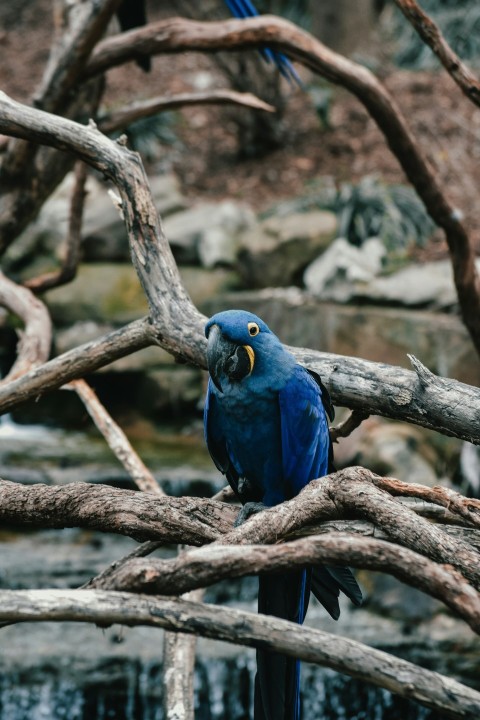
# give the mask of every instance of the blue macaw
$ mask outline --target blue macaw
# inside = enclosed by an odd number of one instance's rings
[[[240,310],[230,310],[213,315],[205,326],[209,378],[204,415],[205,436],[208,449],[217,468],[224,474],[243,506],[240,516],[241,522],[251,514],[294,497],[313,479],[323,476],[333,469],[333,456],[326,414],[333,420],[333,408],[327,391],[317,374],[302,367],[262,320],[252,313]],[[338,619],[340,612],[338,598],[341,589],[357,606],[361,604],[362,594],[350,570],[344,567],[317,566],[275,575],[259,576],[258,612],[303,623],[311,590],[334,619]],[[297,720],[300,716],[300,661],[260,649],[257,653],[257,673],[255,681],[254,720]]]

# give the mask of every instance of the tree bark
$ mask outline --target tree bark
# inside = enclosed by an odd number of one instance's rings
[[[172,600],[120,593],[91,590],[25,590],[21,591],[0,591],[0,621],[15,622],[61,621],[90,622],[100,625],[121,624],[129,626],[147,625],[175,632],[183,632],[242,645],[274,651],[327,667],[379,686],[457,719],[477,720],[480,715],[480,693],[449,678],[354,641],[280,619],[178,599]]]

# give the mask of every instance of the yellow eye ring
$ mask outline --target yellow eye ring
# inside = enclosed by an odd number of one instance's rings
[[[259,334],[260,330],[260,329],[257,323],[253,322],[249,322],[247,326],[248,328],[249,335],[253,337]]]

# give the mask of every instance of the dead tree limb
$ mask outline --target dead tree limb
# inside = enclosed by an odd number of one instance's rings
[[[226,532],[231,528],[238,511],[235,507],[208,500],[192,498],[172,498],[155,493],[139,492],[82,483],[75,483],[64,486],[48,486],[44,485],[24,486],[0,479],[0,522],[31,527],[58,528],[75,526],[122,534],[140,541],[149,540],[160,540],[164,543],[185,543],[196,545],[216,539],[222,532]]]
[[[452,49],[445,39],[438,26],[418,4],[415,0],[394,0],[401,11],[417,32],[423,41],[428,45],[455,82],[466,96],[476,105],[480,107],[480,82],[472,72]]]
[[[149,346],[156,344],[154,333],[148,318],[144,318],[133,322],[98,339],[84,344],[55,358],[24,374],[18,378],[0,386],[0,412],[3,413],[32,398],[37,398],[49,391],[60,387],[66,383],[105,366],[118,359]]]
[[[214,91],[185,93],[169,96],[162,96],[143,101],[137,101],[119,110],[100,115],[97,121],[99,129],[106,134],[123,129],[133,122],[159,113],[196,105],[235,105],[268,112],[275,112],[275,108],[261,100],[251,93],[242,93],[231,90],[212,90]]]
[[[70,388],[76,392],[84,404],[88,412],[114,454],[122,464],[140,490],[164,495],[162,490],[149,470],[145,465],[134,449],[123,431],[113,419],[99,400],[92,388],[83,380],[74,380],[65,388]]]
[[[173,559],[133,559],[111,575],[105,583],[95,584],[98,589],[118,590],[159,595],[175,595],[206,586],[227,578],[240,577],[250,574],[277,572],[296,566],[304,566],[321,564],[346,565],[353,567],[386,572],[442,601],[467,622],[476,633],[480,635],[480,596],[460,573],[445,565],[440,565],[417,553],[383,540],[330,532],[328,536],[314,536],[279,545],[228,546],[215,544],[186,552]]]
[[[29,398],[42,394],[137,349],[156,343],[185,361],[205,367],[205,341],[202,330],[205,319],[194,307],[184,288],[153,203],[139,157],[113,142],[94,129],[26,107],[0,93],[0,131],[27,138],[70,151],[111,178],[118,185],[132,248],[133,261],[146,292],[151,310],[149,319],[139,321],[100,340],[73,350],[0,389],[0,411],[5,411]],[[390,366],[297,348],[293,349],[298,361],[318,371],[331,393],[334,402],[367,413],[409,421],[480,445],[480,392],[475,388],[430,374],[428,378],[415,367],[415,373]]]
[[[50,316],[46,307],[30,290],[17,284],[10,280],[0,271],[0,305],[6,308],[23,321],[24,329],[19,332],[20,337],[17,346],[17,357],[7,376],[0,382],[0,386],[6,386],[11,382],[20,377],[30,370],[34,371],[37,366],[45,363],[49,356],[50,352],[52,336],[52,329]]]
[[[54,528],[77,526],[123,534],[138,540],[160,540],[165,543],[201,545],[214,540],[223,545],[272,544],[301,528],[324,520],[353,518],[370,521],[383,530],[391,541],[442,564],[453,565],[476,589],[480,589],[480,574],[479,553],[469,544],[444,532],[442,528],[416,514],[386,492],[375,486],[379,477],[364,468],[352,467],[311,482],[297,497],[260,513],[239,528],[231,529],[238,510],[233,506],[208,499],[172,498],[80,483],[60,487],[37,485],[27,487],[6,481],[0,481],[0,522],[31,527]],[[472,523],[478,526],[479,514],[477,509],[466,507],[466,512]]]
[[[476,271],[474,251],[467,232],[461,221],[461,214],[449,201],[443,191],[437,175],[418,145],[399,107],[378,79],[366,68],[332,51],[310,35],[286,21],[270,15],[244,20],[204,23],[175,18],[152,24],[139,30],[107,39],[98,45],[87,65],[85,77],[91,77],[132,58],[137,51],[151,55],[195,50],[206,52],[229,50],[267,45],[286,53],[328,80],[349,90],[362,102],[383,133],[389,146],[436,224],[444,230],[453,268],[453,273],[463,320],[480,355],[480,280]]]
[[[37,293],[68,283],[76,276],[80,255],[82,222],[85,196],[85,185],[88,173],[87,165],[82,162],[77,162],[75,166],[75,181],[71,201],[68,234],[65,244],[66,249],[61,268],[57,271],[46,273],[25,281],[24,286]]]
[[[267,616],[177,599],[165,599],[131,594],[90,590],[34,590],[12,591],[0,591],[0,621],[56,621],[90,622],[102,625],[118,623],[129,626],[147,625],[175,632],[189,633],[232,643],[276,651],[309,662],[322,665],[385,688],[394,693],[407,697],[456,719],[478,720],[480,712],[480,693],[451,679],[355,641]]]
[[[344,438],[349,436],[353,431],[359,427],[364,420],[368,419],[369,414],[360,410],[353,410],[343,422],[329,429],[331,442],[337,443],[339,438]]]

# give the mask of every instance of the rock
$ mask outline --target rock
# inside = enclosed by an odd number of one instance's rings
[[[90,265],[81,265],[75,279],[67,285],[55,288],[45,293],[43,297],[50,311],[54,323],[63,326],[80,321],[93,321],[103,323],[125,324],[148,313],[148,304],[134,268],[129,264],[109,264],[99,263]]]
[[[53,289],[45,293],[43,297],[57,326],[62,327],[78,323],[77,327],[80,331],[81,343],[93,339],[96,326],[100,330],[99,335],[110,327],[126,323],[148,314],[148,304],[134,268],[130,263],[95,263],[81,265],[75,279],[67,285]],[[200,305],[213,296],[238,286],[238,277],[234,272],[219,268],[212,270],[197,268],[182,268],[181,275],[194,304]],[[64,347],[71,346],[73,329],[69,335],[63,336]]]
[[[406,482],[417,483],[432,487],[440,481],[436,472],[436,467],[439,463],[435,452],[424,433],[419,429],[403,423],[376,421],[371,421],[358,440],[355,455],[353,462],[366,467],[381,475],[393,476]]]
[[[297,282],[299,274],[307,264],[311,262],[321,250],[325,249],[334,237],[337,226],[336,218],[333,213],[315,210],[303,213],[294,213],[284,216],[275,216],[267,219],[241,236],[238,260],[240,273],[250,287],[265,287],[275,285],[285,286]]]
[[[319,298],[344,302],[352,296],[352,287],[356,283],[366,283],[372,280],[381,270],[386,253],[385,247],[379,238],[370,238],[360,247],[355,247],[344,238],[338,238],[328,247],[326,251],[309,265],[304,274],[304,283],[306,288]]]
[[[378,302],[418,307],[429,306],[441,309],[451,307],[457,303],[457,296],[453,281],[451,262],[446,260],[419,264],[405,268],[387,277],[376,278],[364,288],[359,288],[358,293],[361,297]]]
[[[229,201],[217,203],[202,203],[182,212],[173,215],[167,218],[164,224],[166,234],[178,262],[188,264],[195,264],[201,261],[204,266],[209,268],[219,264],[232,265],[235,260],[239,233],[255,223],[254,214],[247,206]]]
[[[305,271],[304,282],[307,289],[321,299],[344,303],[358,301],[392,305],[403,305],[409,307],[429,307],[437,309],[448,309],[456,305],[458,301],[453,281],[451,263],[447,260],[412,265],[386,276],[379,276],[385,255],[385,251],[379,240],[375,238],[369,240],[360,248],[356,248],[343,239],[336,240],[323,255],[318,258]],[[477,268],[480,272],[480,258],[477,262]]]

